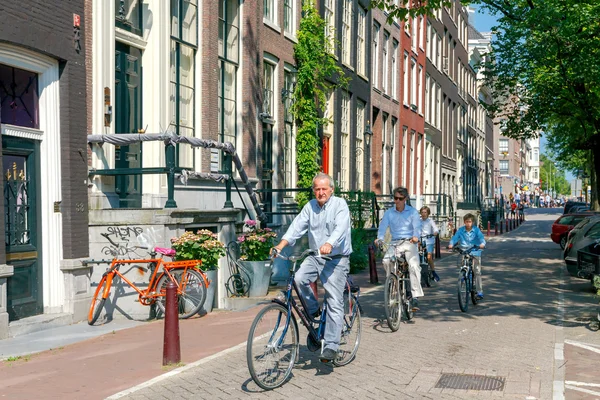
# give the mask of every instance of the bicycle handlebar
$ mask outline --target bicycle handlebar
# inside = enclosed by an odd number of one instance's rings
[[[403,244],[407,241],[411,242],[409,241],[413,238],[403,238],[396,241],[392,241],[388,243],[389,242],[380,241],[378,247],[381,251],[386,250],[391,246],[397,247]]]
[[[480,246],[475,245],[468,249],[464,250],[459,247],[453,247],[452,251],[457,252],[462,255],[470,255],[471,252],[475,250],[484,250],[479,247]]]
[[[278,257],[282,259],[287,260],[294,262],[298,260],[302,259],[310,255],[322,258],[326,260],[331,260],[331,258],[325,255],[320,254],[318,250],[311,249],[307,249],[303,251],[300,255],[295,255],[297,256],[292,255],[287,257],[283,255],[275,249],[273,248],[271,252],[271,259]]]

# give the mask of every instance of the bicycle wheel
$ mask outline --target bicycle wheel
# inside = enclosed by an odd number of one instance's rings
[[[410,290],[407,284],[408,277],[404,277],[400,279],[402,283],[401,286],[401,298],[402,310],[406,320],[410,320],[414,317],[413,304],[412,296],[409,300],[408,294]]]
[[[264,390],[274,389],[284,384],[290,376],[298,354],[299,344],[298,327],[294,315],[290,315],[288,309],[277,303],[271,303],[259,312],[252,323],[248,336],[246,353],[248,369],[254,382]]]
[[[340,342],[336,359],[332,361],[334,365],[340,367],[349,364],[355,357],[360,343],[361,331],[361,318],[360,307],[356,296],[352,296],[353,304],[351,312],[348,314],[344,315],[344,320]]]
[[[401,320],[400,309],[400,290],[398,277],[394,274],[390,273],[386,279],[384,294],[384,305],[386,317],[389,326],[392,331],[396,332],[399,328]]]
[[[90,307],[88,315],[88,324],[92,325],[96,322],[100,315],[104,306],[106,299],[102,297],[104,293],[105,287],[108,283],[107,282],[107,276],[103,276],[100,281],[94,294]]]
[[[468,282],[468,278],[465,272],[461,270],[459,273],[458,284],[458,298],[459,306],[462,312],[466,312],[468,309],[468,302],[469,294],[470,290]]]
[[[474,306],[477,304],[479,300],[477,296],[477,294],[475,286],[474,273],[472,269],[471,269],[469,273],[469,279],[470,285],[469,283],[471,298],[471,300]]]
[[[425,285],[427,287],[431,287],[431,279],[430,281],[431,274],[429,268],[429,264],[425,262],[425,263],[420,264],[421,270],[421,280]]]
[[[188,268],[184,276],[184,268],[179,269],[171,269],[170,272],[177,283],[178,287],[178,310],[179,318],[186,319],[196,314],[204,304],[207,290],[200,272]],[[156,287],[156,292],[162,294],[157,299],[156,303],[160,311],[164,314],[166,305],[166,287],[170,280],[168,274],[163,274],[160,278]]]

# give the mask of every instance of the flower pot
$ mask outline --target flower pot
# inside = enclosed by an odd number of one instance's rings
[[[200,312],[201,315],[208,313],[212,311],[215,299],[215,294],[217,289],[218,271],[216,270],[210,270],[204,272],[207,278],[210,282],[208,289],[207,287],[207,292],[206,299],[203,306],[201,307]]]
[[[249,297],[261,297],[266,295],[271,281],[272,270],[271,261],[239,261],[241,265],[246,271],[250,277]]]

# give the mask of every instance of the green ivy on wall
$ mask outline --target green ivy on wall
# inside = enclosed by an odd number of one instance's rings
[[[322,117],[327,98],[328,92],[347,85],[347,79],[333,54],[338,45],[336,41],[332,43],[325,36],[325,22],[320,16],[313,1],[304,1],[303,8],[303,15],[298,32],[298,41],[294,48],[294,56],[297,68],[296,85],[294,89],[292,111],[298,128],[297,133],[297,163],[298,175],[297,188],[311,188],[313,177],[322,169],[319,160],[320,145],[319,140],[319,129],[332,121]],[[307,193],[299,193],[296,200],[302,208],[309,198]]]

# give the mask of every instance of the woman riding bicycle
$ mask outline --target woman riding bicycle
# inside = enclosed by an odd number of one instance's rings
[[[328,297],[327,304],[324,342],[324,349],[319,358],[323,362],[330,362],[336,358],[342,330],[344,313],[343,294],[349,269],[349,257],[352,252],[350,218],[349,209],[345,200],[332,195],[334,190],[334,181],[328,174],[318,173],[313,180],[313,191],[316,198],[307,203],[293,221],[279,244],[274,247],[273,251],[280,252],[287,244],[292,245],[308,231],[309,249],[319,249],[320,254],[329,256],[327,260],[321,257],[309,256],[305,259],[295,276],[295,281],[306,302],[308,315],[318,315],[319,305],[310,284],[319,277]]]
[[[486,244],[483,233],[481,231],[478,227],[474,226],[475,216],[469,213],[463,216],[464,226],[460,227],[450,240],[448,248],[452,249],[455,244],[459,243],[461,249],[466,250],[475,246],[479,246],[480,249],[484,249]],[[483,299],[483,291],[481,273],[481,250],[476,250],[470,253],[475,257],[473,268],[478,299]],[[459,258],[459,264],[461,261]]]

